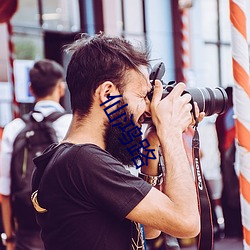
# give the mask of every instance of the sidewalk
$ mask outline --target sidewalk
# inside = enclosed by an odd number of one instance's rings
[[[223,238],[225,239],[220,239],[215,241],[214,244],[214,250],[243,250],[243,246],[242,239],[238,238]],[[197,247],[195,246],[191,246],[193,247],[183,247],[180,249],[187,250],[197,250]]]

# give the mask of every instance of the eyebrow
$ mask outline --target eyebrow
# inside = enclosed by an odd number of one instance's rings
[[[146,89],[145,91],[144,89],[142,93],[144,94],[144,92],[146,96],[150,91],[151,91],[152,87],[151,83],[147,81],[147,79],[144,74],[143,75],[141,71],[140,73],[142,77],[143,77],[146,82],[146,86],[147,84]]]

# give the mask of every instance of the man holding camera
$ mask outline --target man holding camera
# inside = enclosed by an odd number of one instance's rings
[[[139,51],[124,39],[99,34],[92,36],[84,35],[76,42],[68,47],[68,52],[73,53],[67,71],[67,81],[70,93],[73,116],[72,122],[64,141],[58,145],[53,145],[41,156],[35,159],[37,170],[33,179],[33,192],[32,200],[37,213],[37,218],[42,230],[42,238],[47,250],[86,249],[120,249],[144,249],[144,232],[142,224],[145,226],[146,238],[156,238],[162,231],[175,237],[194,237],[199,233],[200,223],[195,184],[183,144],[182,134],[192,122],[190,94],[182,94],[186,86],[182,83],[177,84],[168,96],[162,99],[162,83],[156,79],[154,88],[152,102],[147,97],[152,88],[147,70],[149,66],[148,53]],[[157,150],[160,144],[167,171],[166,179],[162,183],[162,173],[158,172]],[[146,133],[147,137],[142,140],[140,130],[143,120],[150,116],[156,129],[151,129]],[[133,166],[137,158],[138,166],[142,166],[140,177],[134,176],[123,165]]]

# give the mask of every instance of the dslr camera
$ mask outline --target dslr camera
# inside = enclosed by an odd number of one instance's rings
[[[187,88],[182,94],[189,93],[192,97],[191,102],[196,102],[199,108],[200,112],[205,112],[205,115],[208,116],[215,114],[220,114],[224,113],[227,109],[228,105],[228,97],[226,92],[223,88],[217,87],[214,89],[208,88]],[[162,81],[163,85],[163,90],[162,99],[168,95],[172,90],[176,84],[176,82],[172,81],[167,84],[164,83],[161,79],[165,72],[165,67],[163,61],[154,66],[150,74],[150,79],[152,86],[152,88],[148,95],[149,100],[151,101],[154,89],[154,84],[155,80],[160,80]]]

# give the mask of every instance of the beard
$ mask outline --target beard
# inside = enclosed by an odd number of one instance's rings
[[[125,145],[119,140],[119,138],[124,141],[123,136],[128,131],[132,128],[134,128],[132,124],[128,126],[122,130],[119,126],[112,126],[113,125],[121,122],[120,127],[124,127],[132,121],[134,122],[135,126],[137,125],[135,120],[133,116],[131,120],[131,117],[132,113],[130,111],[128,107],[129,106],[127,106],[116,112],[113,118],[117,117],[125,112],[125,115],[122,116],[116,120],[110,123],[109,120],[105,125],[106,129],[105,131],[104,138],[106,147],[106,151],[107,151],[114,157],[121,162],[121,163],[130,167],[134,167],[135,163],[133,162],[133,158],[137,158],[139,155],[139,150],[133,151],[132,155],[127,149],[134,145],[138,145],[134,147],[136,148],[140,145],[139,144],[142,140],[142,135],[139,135],[135,136],[131,142]],[[123,97],[122,98],[119,104],[118,102],[117,108],[121,107],[122,105],[126,104]],[[138,131],[137,134],[139,134]]]

